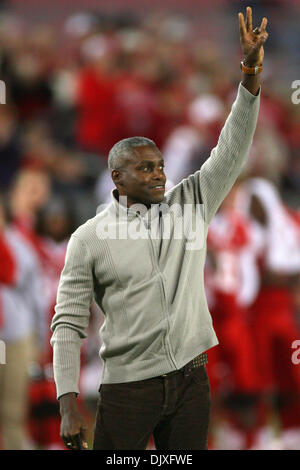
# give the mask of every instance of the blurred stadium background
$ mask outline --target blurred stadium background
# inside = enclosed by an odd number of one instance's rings
[[[240,77],[239,63],[241,59],[237,14],[250,4],[257,22],[267,15],[269,36],[265,54],[261,108],[257,130],[247,166],[211,224],[206,272],[206,287],[209,304],[220,345],[209,351],[209,372],[212,397],[209,449],[300,449],[300,368],[294,341],[300,339],[300,106],[292,103],[292,81],[300,79],[299,24],[300,0],[264,0],[244,2],[232,0],[163,0],[114,0],[110,1],[74,0],[10,0],[0,2],[0,79],[6,83],[6,104],[0,107],[0,338],[6,344],[6,364],[0,364],[0,449],[64,449],[59,437],[60,420],[51,363],[50,325],[60,273],[69,236],[76,227],[94,215],[98,205],[109,200],[112,187],[106,165],[108,149],[123,137],[141,135],[153,139],[164,154],[169,187],[200,167],[216,143],[219,132],[235,96]],[[92,304],[89,337],[83,346],[80,404],[89,426],[90,440],[92,435],[101,369],[98,351],[101,344],[98,331],[103,319],[98,307]]]

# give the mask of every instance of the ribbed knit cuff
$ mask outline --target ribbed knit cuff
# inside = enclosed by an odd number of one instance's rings
[[[242,84],[241,81],[238,88],[238,95],[240,94],[248,103],[252,103],[260,99],[261,91],[261,87],[259,87],[259,90],[257,95],[254,95],[247,90]]]
[[[55,383],[56,383],[57,397],[58,398],[64,394],[72,392],[79,394],[79,390],[78,386],[80,370],[80,352],[82,340],[76,331],[65,326],[58,326],[55,330],[50,342],[53,347],[53,367]]]

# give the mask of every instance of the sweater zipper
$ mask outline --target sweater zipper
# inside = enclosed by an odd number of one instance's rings
[[[159,278],[161,283],[163,294],[163,301],[165,309],[167,320],[167,331],[164,338],[164,346],[170,361],[175,368],[177,369],[177,365],[172,353],[171,348],[170,341],[169,343],[168,335],[170,331],[170,325],[167,304],[166,297],[166,293],[165,289],[163,276],[156,261],[155,250],[152,239],[150,235],[150,231],[145,221],[142,217],[138,215],[138,216],[142,221],[148,233],[150,244],[152,256],[152,260],[154,267],[155,270],[159,276]]]

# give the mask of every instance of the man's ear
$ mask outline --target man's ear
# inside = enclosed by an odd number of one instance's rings
[[[121,185],[122,187],[122,183],[123,177],[122,172],[118,170],[112,170],[111,175],[113,181],[116,186],[119,185],[119,186]]]

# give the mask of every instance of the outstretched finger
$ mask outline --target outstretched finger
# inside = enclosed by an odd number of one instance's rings
[[[261,32],[264,32],[266,30],[267,22],[268,22],[267,18],[264,17],[262,20],[260,27]]]
[[[247,7],[246,12],[246,28],[248,32],[251,32],[252,30],[252,11],[251,7]]]
[[[239,23],[240,33],[241,37],[244,37],[246,34],[246,28],[243,14],[241,13],[238,14],[239,19]]]

